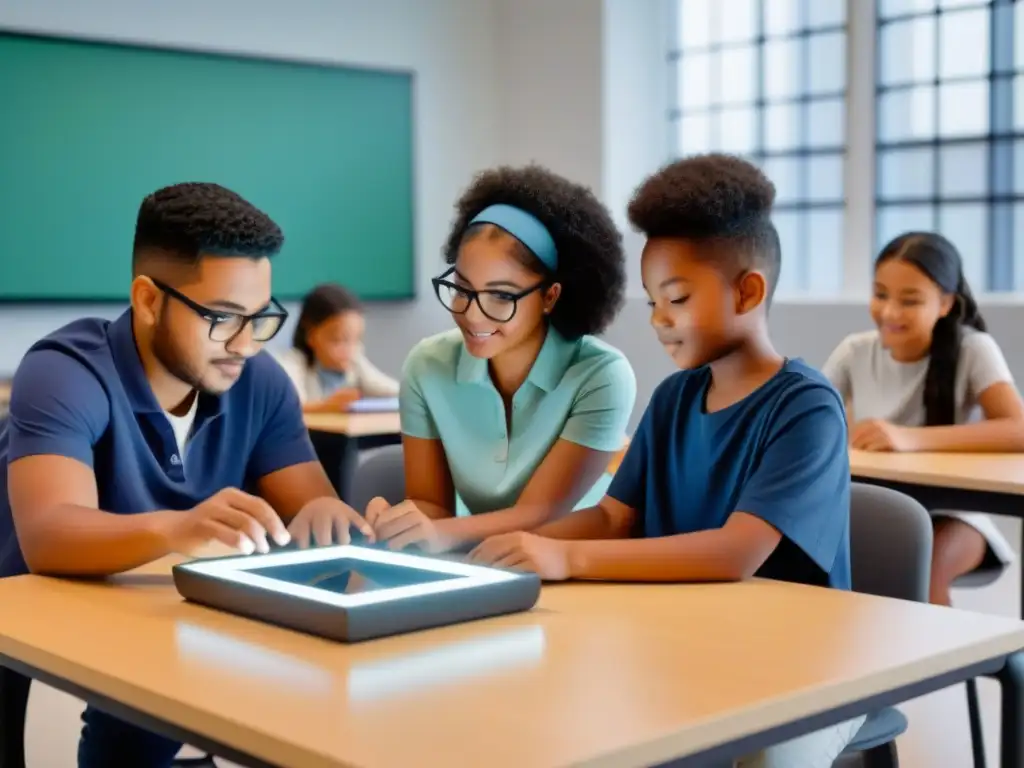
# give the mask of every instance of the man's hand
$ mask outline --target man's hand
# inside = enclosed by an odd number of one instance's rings
[[[851,448],[868,451],[885,452],[905,452],[917,450],[914,429],[898,426],[882,420],[867,420],[854,424],[850,434]]]
[[[227,488],[187,511],[169,511],[157,513],[154,519],[158,533],[162,537],[170,551],[188,556],[197,556],[212,543],[218,543],[242,554],[263,553],[269,552],[268,536],[280,546],[288,545],[290,536],[279,516],[263,499],[245,493],[235,488]]]
[[[312,543],[318,546],[326,546],[332,544],[348,544],[351,540],[350,527],[354,526],[372,541],[376,540],[374,530],[355,510],[337,498],[331,497],[322,497],[308,502],[292,520],[288,527],[288,531],[300,548],[309,547]]]
[[[533,572],[546,581],[561,581],[570,578],[570,567],[569,548],[571,542],[547,538],[524,532],[516,532],[490,537],[469,553],[469,561],[477,564]]]
[[[366,520],[372,526],[378,541],[386,542],[391,550],[399,550],[414,545],[431,554],[437,554],[450,549],[453,543],[442,531],[441,521],[433,520],[420,511],[413,501],[405,501],[393,506],[381,497],[376,497],[368,504],[366,512]]]

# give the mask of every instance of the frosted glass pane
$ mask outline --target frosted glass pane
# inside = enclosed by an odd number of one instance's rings
[[[878,184],[879,194],[885,201],[912,198],[928,198],[934,195],[934,154],[932,148],[916,149],[886,150],[879,153]]]
[[[990,9],[986,7],[940,15],[940,77],[944,79],[960,77],[981,77],[987,74],[990,63]]]
[[[882,26],[880,33],[880,82],[884,85],[892,85],[916,82],[932,81],[935,77],[936,27],[935,16],[905,20]]]
[[[686,111],[706,108],[710,101],[711,93],[711,58],[709,54],[703,53],[685,54],[680,58],[677,69],[678,95],[678,103],[681,110]]]
[[[978,144],[948,145],[941,148],[939,153],[940,169],[940,197],[965,197],[986,195],[988,188],[988,157],[987,144]]]
[[[930,139],[934,137],[935,129],[935,90],[930,86],[919,86],[912,89],[884,92],[879,99],[879,138],[885,142],[909,140]]]
[[[1014,86],[1014,122],[1017,130],[1024,130],[1024,76],[1020,75],[1015,77]],[[1017,7],[1024,7],[1023,3]]]
[[[707,113],[682,117],[678,122],[678,147],[682,155],[698,154],[708,152],[712,147],[710,117]]]
[[[791,157],[767,158],[762,164],[762,170],[774,184],[776,188],[776,203],[782,205],[798,202],[802,199],[802,189],[800,171],[800,159]]]
[[[678,38],[683,49],[699,47],[707,47],[711,42],[711,10],[712,4],[716,0],[679,0],[677,7]]]
[[[886,244],[899,235],[911,231],[932,231],[936,228],[935,211],[931,205],[919,205],[903,206],[879,206],[876,221],[876,250],[880,251]]]
[[[812,202],[840,202],[844,199],[843,186],[843,157],[839,155],[831,156],[811,156],[807,161],[809,165],[807,178],[808,192],[807,198]]]
[[[845,89],[846,81],[846,36],[842,33],[813,34],[809,39],[809,61],[814,63],[809,68],[809,83],[808,90],[810,94],[838,93]]]
[[[808,129],[807,145],[812,148],[831,147],[839,147],[844,145],[845,127],[845,106],[843,98],[809,102]]]
[[[989,86],[986,80],[975,82],[941,84],[939,90],[939,132],[943,137],[976,136],[984,135],[988,132],[989,120]]]
[[[808,26],[812,28],[838,26],[845,24],[846,20],[846,0],[814,0],[807,4]]]
[[[1014,19],[1015,62],[1016,68],[1024,70],[1024,3],[1018,2],[1014,5]]]
[[[772,0],[763,4],[765,17],[765,33],[770,36],[785,35],[793,33],[801,28],[801,19],[800,10],[801,0]]]
[[[809,257],[806,264],[805,289],[809,295],[823,297],[839,295],[843,280],[843,213],[841,209],[835,210],[811,210],[807,212],[807,240]]]
[[[765,95],[767,99],[796,96],[801,93],[800,51],[801,39],[783,39],[765,42],[764,50],[765,82]]]
[[[721,103],[728,105],[752,104],[756,96],[757,75],[756,68],[756,49],[752,45],[743,47],[723,49],[719,54],[719,95]]]
[[[1013,155],[1014,157],[1014,189],[1018,195],[1024,195],[1024,141],[1018,141],[1014,143]]]
[[[765,147],[769,150],[784,150],[796,148],[801,144],[800,129],[800,104],[781,104],[780,105],[768,106],[764,109],[765,133]]]
[[[878,0],[878,7],[880,17],[884,18],[931,10],[935,8],[935,0]]]
[[[945,9],[953,9],[963,7],[976,6],[987,0],[938,0],[938,7]]]
[[[1014,262],[1015,265],[1014,272],[1016,284],[1015,288],[1019,291],[1024,291],[1024,204],[1016,204],[1014,211],[1014,251],[1015,249]]]
[[[719,42],[743,42],[755,40],[757,34],[758,4],[757,0],[718,0],[717,5],[718,20],[714,34]]]
[[[780,276],[776,291],[776,296],[794,295],[800,293],[804,284],[803,275],[803,259],[799,249],[801,243],[803,239],[800,235],[801,214],[793,211],[778,211],[773,214],[773,222],[779,234],[781,249],[781,265]]]
[[[725,152],[739,154],[747,154],[753,152],[756,147],[756,111],[749,108],[723,110],[719,116],[717,149]]]
[[[956,246],[962,257],[965,277],[976,292],[987,289],[986,270],[986,262],[988,251],[986,206],[979,204],[947,204],[939,208],[938,230]]]

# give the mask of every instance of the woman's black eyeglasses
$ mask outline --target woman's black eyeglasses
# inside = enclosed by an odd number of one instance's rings
[[[518,292],[513,292],[491,289],[477,291],[445,279],[454,273],[454,267],[439,277],[431,278],[438,299],[443,306],[454,314],[465,314],[469,309],[471,304],[475,301],[483,314],[492,321],[500,323],[507,323],[514,317],[520,300],[546,286],[546,282],[541,282],[528,289]]]
[[[272,297],[270,306],[254,314],[246,315],[208,308],[194,301],[175,289],[158,280],[150,278],[155,286],[164,293],[183,304],[209,323],[209,339],[219,343],[230,343],[251,323],[253,341],[262,343],[271,340],[282,328],[288,316],[287,311]]]

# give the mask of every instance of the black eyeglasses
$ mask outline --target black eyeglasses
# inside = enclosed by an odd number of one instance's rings
[[[210,340],[221,343],[231,343],[250,323],[252,327],[253,340],[262,343],[271,340],[282,328],[288,316],[287,311],[272,297],[270,306],[254,314],[246,315],[208,308],[194,301],[175,289],[155,279],[150,278],[155,286],[163,292],[186,306],[210,324],[209,331]]]
[[[438,299],[443,306],[454,314],[466,314],[474,300],[483,314],[492,321],[500,323],[507,323],[514,317],[520,300],[548,285],[543,281],[523,291],[513,292],[491,289],[477,291],[444,279],[455,273],[453,267],[439,277],[431,278]]]

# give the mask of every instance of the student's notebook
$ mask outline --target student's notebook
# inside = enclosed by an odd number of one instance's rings
[[[379,398],[364,398],[353,402],[349,405],[348,409],[350,413],[368,413],[393,412],[399,410],[399,399],[396,397],[381,397]]]

